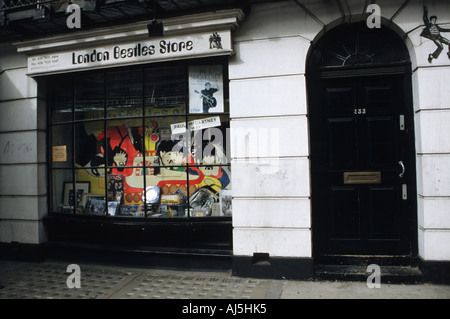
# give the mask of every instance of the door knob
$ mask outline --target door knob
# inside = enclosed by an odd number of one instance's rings
[[[400,178],[403,178],[405,171],[405,166],[403,162],[404,161],[400,161],[398,162],[401,167],[402,170],[400,174],[399,175]]]

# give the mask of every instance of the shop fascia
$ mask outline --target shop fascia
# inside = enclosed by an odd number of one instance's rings
[[[72,65],[93,63],[97,62],[108,61],[111,59],[120,60],[120,59],[124,60],[128,58],[146,57],[147,56],[151,57],[158,53],[162,55],[174,53],[187,53],[194,50],[194,40],[178,41],[171,42],[163,39],[159,41],[159,50],[157,49],[157,45],[152,43],[138,43],[133,47],[127,46],[123,47],[116,45],[112,50],[98,51],[94,48],[91,53],[81,52],[72,52]],[[33,62],[33,66],[37,64],[37,59]]]
[[[35,76],[53,74],[70,71],[86,70],[127,65],[193,58],[229,55],[233,54],[231,34],[231,30],[237,28],[239,23],[244,17],[241,10],[233,9],[218,12],[179,17],[164,21],[165,32],[163,37],[149,38],[146,29],[146,24],[142,22],[106,29],[80,31],[73,34],[15,43],[18,52],[22,52],[28,54],[28,76]]]
[[[164,38],[152,40],[114,44],[106,46],[85,48],[80,50],[57,52],[29,56],[28,61],[28,74],[33,75],[45,73],[66,71],[133,64],[145,62],[154,62],[185,58],[202,57],[232,54],[230,30],[217,30],[212,32]]]

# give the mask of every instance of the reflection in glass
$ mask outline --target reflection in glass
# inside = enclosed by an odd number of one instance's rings
[[[103,73],[97,73],[86,76],[80,76],[75,78],[74,82],[75,120],[93,119],[104,118],[104,95],[105,90],[104,75]]]
[[[51,115],[52,123],[58,123],[70,121],[72,120],[73,112],[73,99],[72,78],[62,78],[58,77],[53,81],[49,84],[50,95]]]
[[[122,71],[108,72],[106,75],[106,96],[107,118],[119,118],[137,116],[142,116],[142,70],[128,70],[126,71]]]
[[[165,68],[144,69],[144,84],[145,106],[145,115],[147,116],[151,115],[155,116],[168,115],[181,115],[186,113],[186,87],[185,72],[184,68],[176,67],[167,67]]]

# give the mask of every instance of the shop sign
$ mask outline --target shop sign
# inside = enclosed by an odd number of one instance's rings
[[[232,54],[230,29],[220,31],[179,36],[149,39],[147,40],[113,44],[107,46],[86,48],[79,50],[75,50],[34,55],[28,57],[28,75],[34,75],[52,73],[63,71],[67,71],[132,64],[144,62],[153,62],[184,58],[201,57]]]

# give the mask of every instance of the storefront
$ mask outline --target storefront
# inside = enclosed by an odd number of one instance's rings
[[[7,43],[2,45],[1,106],[5,115],[1,121],[1,243],[57,248],[60,254],[70,248],[80,251],[146,253],[150,260],[162,255],[218,258],[237,275],[289,278],[312,278],[322,265],[369,262],[417,267],[428,277],[444,278],[450,261],[449,169],[447,164],[450,151],[446,119],[450,116],[446,86],[450,68],[446,37],[450,8],[448,2],[435,0],[426,5],[395,0],[379,5],[380,11],[369,11],[361,1],[337,1],[331,5],[307,1],[245,1],[243,6],[235,4],[185,13],[181,10],[163,20],[164,36],[148,37],[147,20]]]
[[[226,64],[206,64],[206,59],[199,64],[188,61],[177,64],[151,66],[97,71],[72,75],[52,76],[48,82],[50,106],[49,131],[51,164],[48,171],[51,192],[50,209],[52,213],[49,217],[51,240],[72,239],[93,242],[95,237],[99,242],[113,244],[125,244],[161,246],[174,245],[178,247],[206,247],[217,244],[221,248],[231,249],[231,210],[227,208],[227,194],[231,192],[229,159],[225,156],[229,132],[228,92],[223,79]],[[137,223],[134,227],[127,227],[135,234],[135,238],[114,234],[111,238],[100,229],[91,234],[77,230],[70,232],[58,223],[52,225],[60,217],[67,223],[67,215],[73,216],[75,223],[80,217],[108,225],[108,217],[115,220],[109,226],[124,225],[128,222]],[[208,218],[208,229],[199,229],[195,239],[190,233],[193,227],[202,227],[199,218]],[[164,221],[162,230],[158,230],[159,221]],[[192,92],[188,101],[188,90]],[[178,225],[171,231],[171,225]]]
[[[44,246],[55,254],[63,255],[71,250],[101,253],[107,251],[129,253],[138,251],[146,257],[151,256],[213,257],[224,261],[218,267],[229,267],[232,253],[232,229],[229,89],[228,82],[228,60],[232,52],[231,31],[236,28],[242,16],[240,8],[188,17],[167,19],[163,22],[170,29],[159,37],[148,37],[147,22],[124,26],[97,31],[95,36],[89,31],[23,43],[18,50],[27,53],[27,76],[35,81],[42,96],[43,107],[37,111],[41,116],[46,113],[46,152],[45,171],[48,191],[46,196],[48,213],[41,219],[47,240]]]

